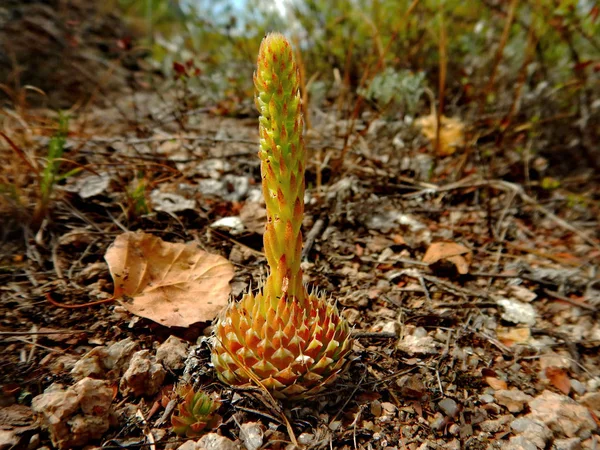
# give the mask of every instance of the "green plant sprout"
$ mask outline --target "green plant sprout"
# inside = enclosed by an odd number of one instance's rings
[[[212,360],[221,381],[234,385],[241,385],[253,382],[270,390],[277,398],[298,398],[318,393],[338,376],[346,365],[346,356],[351,348],[349,325],[325,296],[314,291],[309,293],[302,281],[301,257],[302,245],[301,227],[304,210],[304,202],[306,153],[302,136],[303,120],[297,69],[291,46],[280,33],[266,35],[260,46],[257,70],[254,77],[256,105],[261,115],[259,124],[262,185],[267,211],[267,222],[264,237],[264,246],[270,273],[256,295],[248,291],[239,303],[231,304],[216,324]]]
[[[127,190],[128,212],[130,217],[139,217],[150,213],[151,209],[148,204],[146,197],[147,185],[143,172],[137,174],[136,178],[133,182],[133,187]]]
[[[39,195],[33,216],[32,223],[34,228],[38,228],[47,214],[49,205],[56,183],[80,172],[82,168],[78,167],[63,174],[59,174],[62,161],[68,133],[69,119],[66,114],[59,112],[58,129],[50,140],[48,147],[48,152],[45,165],[39,176],[38,182],[39,190]]]
[[[171,417],[171,422],[175,433],[180,436],[195,437],[202,435],[205,430],[209,430],[218,426],[221,422],[221,418],[216,412],[221,405],[221,401],[218,395],[210,395],[201,390],[195,392],[191,386],[183,386],[177,390],[178,396],[184,400],[179,404],[177,410]]]

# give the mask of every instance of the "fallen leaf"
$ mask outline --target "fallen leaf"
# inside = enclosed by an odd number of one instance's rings
[[[531,302],[537,297],[536,293],[523,286],[513,285],[508,287],[509,292],[518,300],[525,302]]]
[[[153,190],[150,195],[150,199],[152,203],[152,208],[157,211],[172,213],[188,210],[193,210],[196,205],[196,201],[192,199],[187,199],[181,195]]]
[[[506,381],[499,379],[497,373],[492,369],[486,368],[482,368],[482,375],[484,379],[488,384],[491,387],[496,390],[500,390],[508,388]]]
[[[424,397],[427,393],[427,389],[418,375],[413,375],[407,377],[405,381],[401,386],[401,392],[404,397],[414,399],[420,399]]]
[[[462,255],[470,252],[470,250],[464,246],[453,242],[435,242],[430,245],[425,254],[423,258],[423,262],[430,264],[434,263],[440,260],[449,258],[453,256]]]
[[[442,115],[440,118],[441,127],[439,135],[440,141],[438,152],[439,156],[449,156],[456,152],[457,148],[464,145],[464,140],[465,124],[458,119],[446,117]],[[416,119],[415,124],[420,127],[423,135],[430,140],[433,146],[436,147],[437,133],[437,118],[435,113],[427,116]]]
[[[65,190],[78,193],[82,199],[86,199],[106,193],[109,188],[111,180],[111,174],[104,172],[97,174],[87,174],[78,178],[74,178],[73,181],[69,181],[65,188]]]
[[[563,393],[563,394],[568,395],[571,389],[571,385],[570,380],[565,370],[562,368],[551,366],[545,369],[545,373],[547,377],[550,381],[552,385]]]
[[[496,331],[498,340],[500,340],[504,345],[511,346],[515,344],[526,344],[529,340],[531,336],[531,330],[527,327],[501,327],[499,326]]]
[[[464,275],[468,273],[470,264],[470,260],[467,260],[467,258],[461,255],[456,255],[445,259],[453,264],[454,264],[459,274]]]
[[[406,245],[406,242],[402,235],[398,234],[393,234],[392,237],[393,240],[396,245]]]
[[[506,381],[497,378],[491,377],[485,377],[485,380],[488,384],[491,387],[495,390],[506,390],[508,387]]]
[[[472,260],[472,253],[468,248],[460,244],[453,242],[434,242],[428,248],[422,260],[424,263],[433,264],[441,260],[446,260],[451,263],[454,264],[459,274],[463,275],[468,273],[469,267]]]
[[[164,242],[158,237],[141,232],[128,232],[118,236],[105,255],[114,284],[114,297],[131,313],[152,320],[165,326],[187,327],[193,323],[212,320],[227,303],[231,289],[229,283],[233,276],[234,270],[232,264],[221,256],[208,253],[200,249],[196,243],[192,242],[185,244]]]
[[[374,392],[363,392],[357,396],[357,400],[360,402],[370,403],[381,398],[381,394]]]
[[[372,253],[381,253],[385,249],[394,245],[394,241],[385,236],[376,234],[378,235],[371,236],[366,243],[366,248]]]

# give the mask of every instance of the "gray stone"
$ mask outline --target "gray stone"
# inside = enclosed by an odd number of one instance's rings
[[[107,352],[108,354],[104,362],[105,367],[109,370],[117,369],[121,370],[121,369],[125,370],[131,357],[138,347],[138,343],[133,341],[130,337],[117,342],[108,347]]]
[[[404,352],[410,355],[416,355],[437,354],[440,345],[431,336],[419,337],[412,335],[408,335],[398,342],[397,347],[400,351]]]
[[[241,425],[240,437],[244,444],[247,450],[257,450],[262,446],[263,442],[264,436],[262,428],[260,424],[256,422],[249,422]]]
[[[431,429],[438,431],[442,430],[446,425],[447,423],[447,418],[442,415],[443,414],[437,413],[436,412],[436,416],[430,424]]]
[[[105,369],[103,363],[104,358],[107,356],[105,347],[97,347],[85,355],[78,361],[75,364],[71,372],[73,378],[78,381],[90,376],[97,377],[105,376]]]
[[[36,433],[37,434],[32,435],[29,441],[27,448],[28,450],[39,449],[40,447],[41,437],[40,439],[40,434]]]
[[[575,379],[571,379],[570,382],[572,390],[579,395],[584,395],[587,389],[584,383],[581,382]]]
[[[552,367],[561,368],[565,369],[569,369],[571,365],[571,360],[569,356],[555,353],[548,353],[541,356],[539,360],[541,372],[543,373],[547,367]]]
[[[482,403],[486,404],[493,403],[495,400],[493,396],[489,394],[483,394],[479,396],[479,401]]]
[[[531,412],[527,417],[538,420],[544,423],[561,438],[561,436],[572,437],[578,437],[586,440],[596,428],[596,423],[587,408],[579,404],[567,396],[561,395],[545,390],[542,394],[529,402]]]
[[[459,411],[459,408],[457,404],[453,399],[449,398],[443,398],[438,404],[438,406],[444,414],[452,418],[456,417]]]
[[[534,444],[540,449],[545,448],[547,443],[552,439],[552,431],[542,422],[538,420],[534,420],[527,417],[523,417],[515,420],[511,423],[511,428],[514,433],[522,436]]]
[[[315,435],[314,434],[303,432],[305,433],[301,433],[298,437],[298,443],[302,445],[308,445],[312,443],[315,437]]]
[[[238,450],[239,448],[234,442],[223,436],[221,436],[215,433],[209,433],[200,438],[197,442],[197,449],[212,450]]]
[[[177,450],[196,450],[197,448],[197,444],[196,442],[192,440],[188,440],[183,444],[181,446],[177,447]]]
[[[501,446],[501,450],[538,450],[535,444],[531,442],[522,436],[517,436],[515,437],[511,437],[509,441]]]
[[[600,416],[600,392],[594,392],[586,394],[579,398],[579,403],[584,406],[585,406],[594,411],[597,416]]]
[[[581,450],[581,440],[578,438],[569,438],[567,439],[556,439],[553,443],[552,450]]]
[[[188,344],[175,336],[170,336],[165,342],[158,347],[156,354],[156,358],[157,362],[162,363],[166,370],[176,371],[183,369],[188,353]]]
[[[480,423],[479,426],[482,431],[490,433],[496,433],[504,430],[507,425],[515,418],[511,415],[505,415],[493,420],[486,420]]]
[[[64,449],[83,446],[91,440],[100,438],[110,427],[110,413],[113,391],[108,382],[89,378],[85,378],[66,390],[60,385],[52,385],[42,394],[34,398],[32,402],[32,409],[38,416],[44,428],[48,429],[53,445],[60,449]]]
[[[507,390],[498,390],[494,393],[497,403],[507,408],[509,412],[514,413],[518,413],[524,409],[524,405],[532,399],[532,397],[528,395],[517,389],[513,389]]]
[[[122,377],[120,384],[120,389],[123,394],[127,395],[131,393],[136,396],[147,396],[156,394],[160,388],[166,375],[166,371],[161,364],[157,363],[155,359],[148,350],[142,350],[133,354],[129,367]]]
[[[438,448],[443,448],[447,450],[459,450],[463,447],[461,447],[461,442],[457,439],[456,438],[449,442],[444,442],[442,446],[438,446]]]
[[[0,429],[0,449],[6,449],[17,448],[16,447],[20,440],[15,430],[6,430]]]

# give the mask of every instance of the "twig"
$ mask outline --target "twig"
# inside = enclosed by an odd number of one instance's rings
[[[31,346],[32,346],[27,362],[29,362],[31,359],[33,355],[33,349],[37,347],[38,347],[53,353],[62,353],[62,350],[58,349],[54,349],[50,347],[45,346],[34,341],[33,342],[23,338],[17,337],[13,339]]]
[[[441,395],[443,396],[445,395],[444,392],[439,373],[439,369],[437,367],[435,370],[436,377],[440,391]]]
[[[52,261],[57,277],[57,278],[61,283],[64,288],[67,284],[65,280],[64,276],[58,257],[58,251],[59,243],[57,242],[56,241],[52,247]]]
[[[265,253],[255,249],[239,241],[224,233],[222,233],[217,230],[211,227],[210,232],[213,233],[221,238],[229,241],[241,247],[246,249],[255,255],[261,257],[265,257]]]
[[[431,306],[435,309],[440,308],[493,308],[498,307],[498,304],[494,302],[472,302],[467,301],[463,302],[459,302],[453,303],[449,302],[441,303],[435,303]]]
[[[565,302],[578,307],[594,312],[598,312],[597,308],[591,305],[574,300],[559,293],[546,288],[542,290],[548,295],[554,298]]]
[[[279,424],[283,424],[283,422],[278,418],[272,415],[265,412],[245,407],[239,405],[235,405],[235,409],[238,410],[253,414],[266,418],[275,423]]]
[[[509,6],[506,19],[500,41],[498,45],[494,59],[494,63],[485,88],[479,102],[478,114],[481,115],[485,105],[486,95],[493,89],[499,65],[502,59],[503,53],[510,34],[511,27],[515,16],[516,9],[518,4],[518,0],[512,0]]]
[[[324,227],[325,223],[324,219],[319,218],[314,224],[313,226],[306,236],[306,239],[302,251],[301,260],[304,261],[308,260],[308,256],[314,244],[316,239],[321,233]]]
[[[580,371],[579,364],[580,366],[580,356],[576,344],[571,341],[565,334],[552,330],[543,329],[539,328],[531,328],[531,335],[546,335],[563,341],[567,348],[575,364],[572,364],[573,371],[578,374]]]
[[[112,144],[118,142],[122,142],[129,145],[133,145],[149,143],[159,143],[171,141],[194,141],[192,142],[205,141],[208,143],[235,143],[253,145],[259,145],[258,141],[246,139],[220,138],[194,135],[187,135],[179,136],[170,135],[166,136],[156,136],[148,138],[132,138],[124,136],[110,137],[75,138],[69,138],[84,141],[87,143],[104,144]]]
[[[94,239],[86,248],[79,258],[73,263],[71,265],[67,273],[67,279],[72,281],[73,277],[73,272],[75,268],[79,265],[81,265],[82,261],[86,258],[91,251],[91,248],[95,245],[101,240],[98,239]],[[70,235],[74,235],[76,233],[70,233]]]
[[[351,425],[353,428],[353,438],[354,448],[357,449],[357,445],[356,432],[358,421],[360,420],[361,414],[366,405],[362,404],[364,405],[360,405],[359,409]]]
[[[349,394],[345,402],[342,406],[337,412],[334,416],[329,423],[331,424],[332,423],[336,421],[342,411],[344,411],[349,402],[350,402],[358,390],[363,384],[363,382],[366,378],[366,374],[364,372],[360,380],[356,385],[354,389],[350,395]]]
[[[350,334],[352,338],[356,338],[379,339],[394,339],[398,337],[397,333],[393,332],[378,332],[358,331],[354,331]]]
[[[529,253],[540,257],[545,258],[560,264],[575,267],[580,267],[582,266],[581,262],[577,261],[572,261],[562,258],[556,256],[546,252],[541,251],[537,249],[527,247],[509,242],[505,242],[509,247],[514,249],[525,253]]]
[[[600,250],[600,244],[583,232],[556,215],[541,205],[534,199],[525,193],[522,187],[514,183],[496,179],[488,180],[475,180],[468,178],[463,180],[443,186],[434,188],[427,188],[417,192],[406,194],[403,196],[411,198],[429,194],[441,193],[459,189],[483,187],[487,186],[502,190],[515,192],[520,197],[522,201],[532,206],[547,217],[557,223],[561,228],[566,229],[576,234],[586,242],[597,250]]]
[[[101,304],[108,303],[115,301],[116,299],[113,297],[96,301],[80,304],[71,305],[57,302],[52,298],[50,293],[46,293],[46,298],[49,302],[55,306],[68,309],[76,309],[94,306]]]
[[[140,418],[142,423],[143,427],[139,427],[142,429],[142,432],[147,439],[150,450],[156,450],[155,440],[153,435],[143,414],[139,406],[136,412],[136,417]]]
[[[55,331],[0,331],[0,336],[16,336],[39,335],[43,335],[64,334],[70,334],[89,333],[93,333],[89,330],[65,330],[63,331],[57,330]]]
[[[171,414],[175,408],[177,404],[177,400],[173,399],[168,402],[168,403],[163,413],[159,419],[155,422],[154,427],[158,427],[164,423]]]
[[[428,289],[427,288],[424,278],[420,273],[417,277],[418,280],[422,288],[426,298],[428,302],[431,302],[432,300]]]
[[[419,280],[423,279],[445,289],[445,290],[466,300],[469,297],[475,297],[493,300],[497,300],[497,296],[483,292],[479,292],[457,286],[452,283],[431,275],[422,274],[416,269],[406,269],[401,271],[388,274],[388,280],[393,281],[393,280],[402,276],[407,276],[411,278]]]

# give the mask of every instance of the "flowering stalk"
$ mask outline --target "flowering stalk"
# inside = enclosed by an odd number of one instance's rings
[[[216,325],[212,360],[220,379],[230,384],[239,385],[252,381],[259,382],[280,398],[301,397],[318,392],[341,372],[345,365],[345,356],[351,348],[348,323],[340,316],[337,308],[321,296],[308,292],[302,282],[302,272],[300,265],[302,246],[301,226],[304,210],[304,178],[306,155],[302,137],[303,123],[297,68],[289,42],[280,34],[275,33],[267,36],[261,43],[254,80],[256,91],[256,105],[261,115],[259,124],[262,185],[267,211],[267,222],[264,237],[264,246],[270,273],[265,284],[256,295],[248,292],[239,303],[231,305]]]
[[[301,226],[304,210],[304,173],[306,161],[306,154],[302,137],[303,121],[297,70],[290,44],[280,35],[270,34],[262,41],[258,59],[258,69],[254,77],[257,94],[256,105],[261,115],[259,124],[262,185],[267,211],[267,222],[264,237],[264,246],[268,264],[271,270],[265,291],[267,303],[273,305],[282,294],[284,278],[288,280],[287,295],[296,299],[300,304],[304,306],[305,290],[302,284],[302,271],[300,267],[302,244]]]

